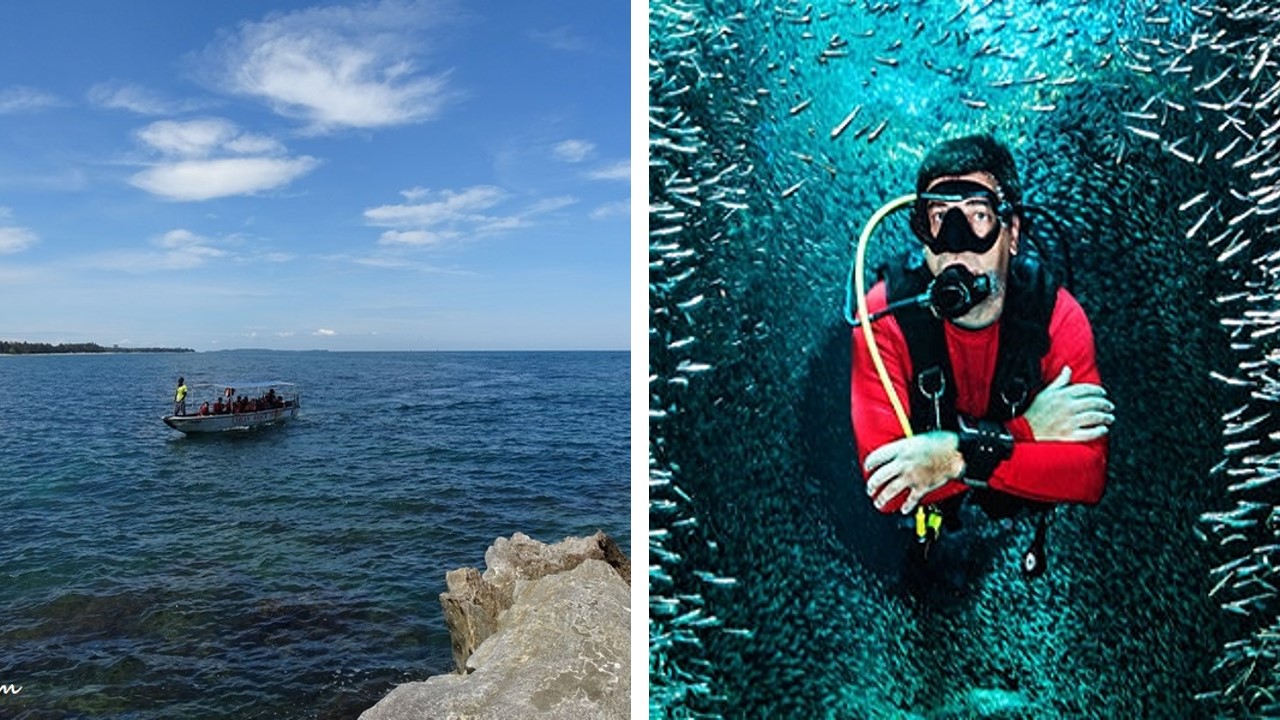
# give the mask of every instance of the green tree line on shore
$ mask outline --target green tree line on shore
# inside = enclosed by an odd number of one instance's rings
[[[105,347],[95,343],[63,343],[55,344],[0,340],[0,354],[14,355],[31,354],[109,353],[150,353],[173,352],[195,352],[187,348],[135,348],[115,346]]]

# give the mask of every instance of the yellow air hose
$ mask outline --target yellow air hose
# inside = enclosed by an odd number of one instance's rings
[[[913,433],[908,416],[894,389],[873,334],[865,287],[865,248],[871,233],[885,217],[903,207],[915,202],[917,195],[909,194],[890,201],[874,213],[860,234],[853,271],[853,283],[855,290],[858,318],[875,369],[902,429],[905,437],[912,437]],[[930,530],[936,535],[941,525],[941,514],[921,506],[916,509],[915,517],[916,535],[922,542]]]
[[[872,231],[889,214],[916,201],[916,194],[908,194],[892,200],[873,214],[862,231],[857,245],[853,279],[855,290],[859,323],[863,332],[871,358],[883,387],[906,437],[911,437],[913,433],[905,409],[893,388],[892,383],[879,351],[872,329],[866,295],[865,280],[865,251],[867,242]]]

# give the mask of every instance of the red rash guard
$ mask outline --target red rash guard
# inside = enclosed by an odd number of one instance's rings
[[[988,481],[991,489],[1035,501],[1095,504],[1104,491],[1108,436],[1088,442],[1036,441],[1029,423],[1021,415],[1004,424],[1015,440],[1012,456],[997,467]],[[851,407],[860,468],[874,449],[905,436],[873,364],[862,328],[853,328]],[[985,417],[997,357],[999,322],[979,330],[965,330],[944,321],[946,341],[956,385],[956,411],[975,417]],[[1059,289],[1049,329],[1050,348],[1041,361],[1041,375],[1046,384],[1056,378],[1065,366],[1071,367],[1071,383],[1102,384],[1095,360],[1092,330],[1080,305],[1065,289]],[[894,316],[890,315],[873,322],[876,343],[893,386],[906,412],[910,411],[906,382],[914,375],[904,335]],[[953,480],[926,495],[921,505],[939,502],[969,489],[962,481]],[[867,294],[870,313],[886,307],[886,287],[881,281]],[[887,513],[899,511],[906,497],[905,491],[887,502],[881,511]]]

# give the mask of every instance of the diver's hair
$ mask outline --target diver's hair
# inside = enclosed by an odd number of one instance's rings
[[[1021,203],[1022,194],[1016,166],[1011,153],[1006,147],[989,134],[982,134],[949,139],[935,146],[925,157],[918,170],[916,186],[917,195],[923,193],[930,182],[940,177],[962,175],[974,172],[989,172],[996,180],[1004,199],[1016,207]]]

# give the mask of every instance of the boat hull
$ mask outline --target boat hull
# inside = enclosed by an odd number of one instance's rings
[[[181,416],[167,415],[162,419],[169,427],[187,434],[199,434],[233,432],[243,432],[284,423],[297,415],[298,405],[283,408],[276,408],[251,412],[216,415],[185,415]]]

